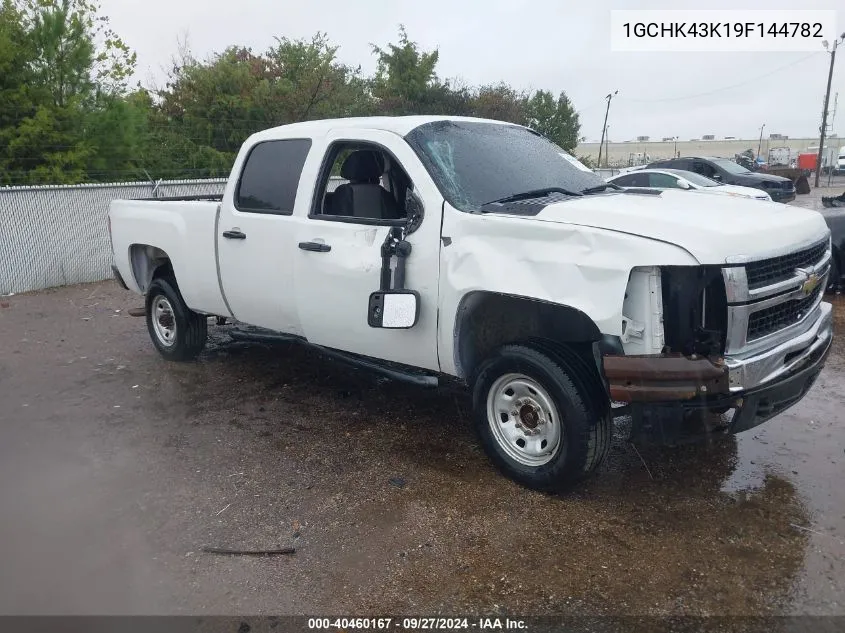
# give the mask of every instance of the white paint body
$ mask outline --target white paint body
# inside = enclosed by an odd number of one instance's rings
[[[198,312],[229,316],[245,323],[302,336],[314,344],[463,377],[455,346],[457,322],[463,302],[474,292],[502,293],[569,306],[587,314],[602,333],[624,337],[627,353],[659,353],[663,335],[658,266],[726,263],[735,258],[758,259],[825,236],[828,229],[821,215],[813,211],[741,198],[690,195],[684,191],[667,191],[659,195],[612,194],[588,196],[551,204],[534,217],[498,214],[472,214],[456,210],[446,201],[403,135],[436,117],[396,117],[307,122],[276,128],[251,136],[241,148],[221,202],[114,201],[110,210],[115,265],[131,291],[144,294],[144,279],[137,279],[130,255],[132,245],[153,245],[169,256],[181,292],[188,306]],[[424,203],[425,217],[419,229],[408,237],[414,250],[407,263],[406,286],[420,293],[419,320],[408,330],[371,328],[367,322],[368,295],[379,288],[382,243],[389,227],[327,221],[308,215],[326,147],[336,139],[378,142],[400,161]],[[240,213],[232,204],[238,177],[249,149],[260,140],[309,137],[313,143],[301,176],[292,216]],[[317,253],[298,249],[299,241],[322,241],[331,245],[331,252]],[[237,228],[247,234],[247,240],[222,240],[221,232]],[[625,295],[629,286],[642,289],[626,302]]]

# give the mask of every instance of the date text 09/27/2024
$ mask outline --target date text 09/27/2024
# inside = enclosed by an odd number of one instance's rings
[[[507,618],[451,618],[433,617],[377,618],[308,618],[308,629],[313,630],[389,630],[393,629],[410,630],[440,630],[451,631],[476,629],[481,630],[523,630],[527,628],[524,620]]]

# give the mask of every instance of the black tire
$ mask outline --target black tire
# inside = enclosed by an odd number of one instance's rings
[[[608,404],[596,402],[597,395],[562,356],[544,347],[521,345],[506,345],[479,366],[473,387],[474,423],[482,444],[490,459],[507,476],[532,489],[550,492],[566,490],[594,471],[603,461],[609,450],[612,433],[612,419]],[[537,405],[541,417],[549,418],[537,423],[537,413],[529,409],[527,423],[521,412],[518,416],[512,415],[525,399],[511,389],[515,409],[509,415],[497,408],[495,394],[507,394],[509,376],[518,375],[530,378],[539,393],[525,386],[542,404],[547,394],[557,411],[546,411],[541,403]],[[556,421],[559,425],[561,441],[545,455],[537,457],[537,463],[524,463],[533,456],[513,457],[526,449],[519,446],[519,432],[540,433],[524,436],[535,443],[538,437],[547,437]],[[514,433],[512,441],[503,438],[509,432]],[[494,430],[493,423],[500,423],[502,430]],[[529,430],[532,422],[537,426]]]
[[[207,338],[207,317],[190,310],[182,298],[175,281],[171,278],[160,277],[152,282],[146,296],[146,321],[149,333],[155,347],[164,358],[171,361],[188,361],[194,359],[204,348]],[[164,320],[159,316],[154,316],[158,306],[164,305],[165,302],[170,309],[170,315],[164,314]],[[154,322],[157,318],[164,329],[172,329],[172,338],[166,339]]]
[[[841,273],[839,265],[839,257],[838,253],[835,249],[832,253],[830,274],[828,278],[828,286],[827,291],[835,293],[841,286]]]

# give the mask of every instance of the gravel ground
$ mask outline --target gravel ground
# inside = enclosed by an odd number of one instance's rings
[[[813,177],[810,178],[811,189],[809,194],[801,195],[796,196],[796,199],[787,204],[804,208],[819,210],[823,209],[821,198],[837,196],[845,192],[845,176],[833,176],[829,178],[826,174],[820,181],[820,185],[817,189],[813,187]]]
[[[714,443],[674,449],[632,446],[619,436],[601,473],[567,496],[548,496],[523,489],[493,471],[469,427],[467,395],[459,391],[426,391],[374,379],[296,346],[231,342],[224,328],[213,328],[211,344],[196,363],[168,364],[155,353],[142,320],[126,313],[141,302],[110,281],[0,298],[0,529],[0,614],[275,614],[504,613],[533,614],[845,614],[845,488],[841,484],[844,465],[845,302],[836,296],[838,339],[827,367],[809,395],[798,405],[758,429]],[[270,558],[228,557],[201,553],[202,546],[264,548],[295,546],[296,555]]]

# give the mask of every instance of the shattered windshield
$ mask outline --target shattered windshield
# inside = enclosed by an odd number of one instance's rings
[[[495,123],[446,120],[425,124],[416,128],[407,135],[406,139],[420,157],[443,195],[455,207],[464,211],[477,211],[486,203],[523,193],[553,189],[580,192],[587,188],[605,184],[603,180],[575,158],[547,139],[523,127]]]

